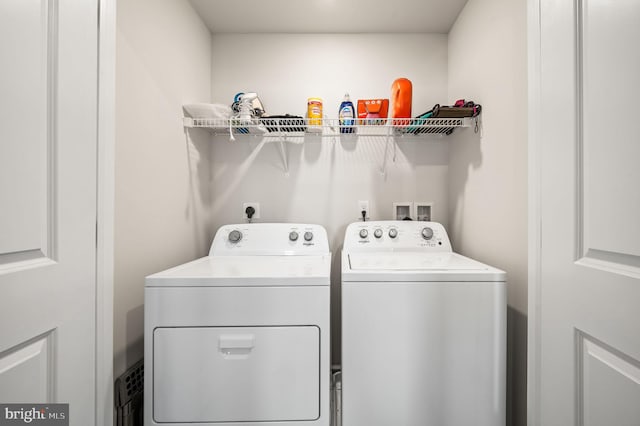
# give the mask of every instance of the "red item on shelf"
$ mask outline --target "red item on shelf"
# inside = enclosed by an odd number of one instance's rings
[[[412,115],[411,111],[412,109],[412,84],[410,80],[406,78],[398,78],[393,83],[391,87],[391,118],[410,118]]]
[[[358,117],[360,120],[359,124],[366,125],[378,125],[385,124],[386,120],[383,120],[388,117],[389,99],[367,99],[363,100],[358,100]]]

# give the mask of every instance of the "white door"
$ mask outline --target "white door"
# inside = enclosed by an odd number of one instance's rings
[[[0,402],[40,403],[47,402],[70,403],[70,425],[83,426],[95,424],[96,339],[96,208],[98,23],[97,0],[0,0]]]
[[[535,0],[540,7],[530,7],[534,24],[539,12],[538,39],[531,39],[533,65],[534,97],[532,153],[540,191],[534,197],[534,229],[539,226],[534,258],[530,313],[534,319],[530,343],[531,424],[547,426],[621,426],[640,425],[640,143],[638,104],[640,97],[640,0]],[[539,42],[539,56],[535,45]]]

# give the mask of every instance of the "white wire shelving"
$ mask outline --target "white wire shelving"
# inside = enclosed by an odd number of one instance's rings
[[[306,138],[331,138],[335,140],[344,138],[352,140],[356,140],[361,137],[385,137],[385,155],[381,169],[381,174],[386,174],[387,160],[387,153],[392,142],[394,162],[395,160],[396,142],[400,139],[421,139],[425,137],[445,137],[460,128],[472,128],[478,133],[480,125],[480,116],[476,117],[446,118],[415,118],[359,119],[355,120],[356,124],[352,126],[340,126],[339,119],[323,118],[253,118],[249,120],[243,120],[238,118],[220,119],[183,117],[183,125],[185,129],[197,128],[206,130],[215,135],[228,136],[230,141],[259,138],[262,142],[277,143],[282,158],[284,171],[288,174],[288,165],[286,143],[304,143]]]
[[[245,135],[277,137],[287,138],[308,134],[326,137],[333,137],[343,135],[380,136],[429,135],[449,135],[457,128],[473,127],[477,130],[479,117],[467,118],[418,118],[360,119],[356,120],[357,125],[341,127],[338,119],[325,118],[321,119],[313,118],[266,118],[243,120],[236,118],[224,119],[196,118],[186,117],[182,121],[185,128],[200,128],[209,130],[213,133],[232,136],[237,135]]]

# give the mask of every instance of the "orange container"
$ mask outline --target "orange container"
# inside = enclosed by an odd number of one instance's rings
[[[391,118],[410,118],[412,115],[411,111],[412,107],[412,84],[410,80],[406,78],[398,78],[393,83],[391,87]]]
[[[322,98],[308,98],[308,105],[307,110],[308,124],[310,127],[317,128],[321,130],[322,123],[323,109]]]
[[[383,120],[388,117],[389,101],[388,99],[363,99],[357,101],[358,117],[360,120],[359,124],[364,125],[381,125],[385,124],[386,120]]]

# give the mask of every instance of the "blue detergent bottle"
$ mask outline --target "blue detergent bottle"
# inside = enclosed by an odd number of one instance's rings
[[[355,111],[353,103],[351,101],[348,93],[346,93],[342,102],[339,108],[339,125],[341,133],[354,133],[355,119]]]

